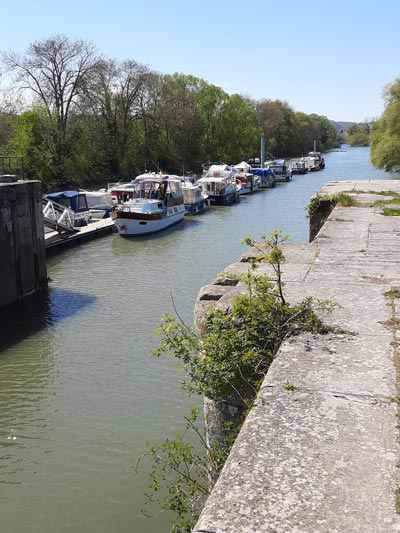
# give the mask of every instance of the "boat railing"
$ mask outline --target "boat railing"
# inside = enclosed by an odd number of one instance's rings
[[[42,208],[44,223],[44,225],[53,229],[59,232],[75,233],[78,230],[74,227],[75,223],[75,214],[73,210],[63,205],[43,197],[42,200]]]

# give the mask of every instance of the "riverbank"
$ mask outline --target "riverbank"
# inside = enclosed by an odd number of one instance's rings
[[[335,310],[324,319],[337,333],[320,336],[305,334],[290,339],[283,344],[266,377],[256,403],[246,421],[196,527],[195,532],[294,531],[307,533],[311,531],[400,531],[400,518],[396,507],[399,483],[397,468],[399,458],[397,384],[400,265],[400,218],[382,215],[382,207],[373,204],[388,197],[368,192],[400,191],[400,183],[392,181],[330,183],[320,191],[322,196],[352,191],[358,207],[335,207],[312,243],[285,245],[284,281],[288,301],[297,302],[308,296],[336,303]],[[226,269],[230,273],[244,273],[247,269],[246,256]],[[236,289],[223,286],[217,306],[225,305]],[[209,293],[215,298],[219,288],[212,285],[201,290],[201,299]],[[197,313],[201,312],[204,304],[202,300],[197,303]],[[262,266],[260,272],[268,273],[268,266]]]

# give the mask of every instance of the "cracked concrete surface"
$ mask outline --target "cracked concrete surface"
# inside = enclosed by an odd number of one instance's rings
[[[265,379],[254,408],[248,416],[220,477],[206,505],[194,531],[198,533],[278,533],[341,532],[384,533],[400,531],[400,516],[396,511],[396,492],[399,486],[398,404],[392,400],[398,395],[396,369],[400,300],[388,295],[388,291],[400,288],[400,217],[383,217],[381,208],[372,206],[377,197],[373,191],[400,191],[400,182],[392,181],[331,182],[321,191],[321,195],[344,191],[366,191],[366,195],[356,192],[361,207],[336,207],[313,242],[309,244],[285,245],[286,262],[283,266],[286,295],[292,303],[308,296],[337,303],[333,312],[325,317],[325,322],[340,330],[340,334],[317,335],[303,334],[288,340],[283,344]],[[198,317],[206,305],[229,306],[229,300],[241,287],[203,287],[196,311]],[[247,272],[246,256],[226,268],[231,273]],[[295,385],[295,390],[285,390],[287,381]]]

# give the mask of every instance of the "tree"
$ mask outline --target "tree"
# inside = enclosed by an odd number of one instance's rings
[[[192,170],[196,166],[199,149],[201,130],[198,109],[198,101],[199,79],[193,76],[177,73],[164,76],[162,80],[159,107],[157,116],[162,132],[162,140],[160,144],[159,161],[162,167],[169,171],[179,171]]]
[[[290,145],[291,145],[290,139],[293,134],[293,124],[294,112],[287,102],[276,100],[263,100],[258,102],[256,108],[262,130],[266,139],[266,152],[269,157],[281,157],[291,155]]]
[[[48,132],[52,130],[54,120],[53,117],[48,117],[46,112],[40,107],[27,111],[15,117],[15,125],[12,136],[8,145],[8,152],[11,154],[24,156],[24,173],[26,178],[31,179],[38,179],[42,181],[45,189],[52,179],[53,171],[53,163],[51,151],[49,149],[49,139],[47,139]]]
[[[100,133],[101,148],[104,154],[109,171],[113,177],[119,178],[125,175],[132,175],[133,170],[131,166],[132,161],[127,163],[131,137],[133,133],[134,123],[143,118],[145,108],[146,92],[149,80],[153,76],[147,68],[133,60],[127,60],[120,62],[113,60],[101,60],[93,72],[83,100],[86,121]]]
[[[66,163],[70,152],[70,142],[73,136],[68,136],[70,118],[77,104],[79,97],[83,95],[89,78],[98,63],[93,45],[83,40],[71,40],[62,34],[32,43],[24,55],[14,51],[6,51],[1,54],[4,65],[7,71],[16,73],[14,80],[18,87],[41,105],[47,114],[50,120],[55,120],[55,128],[51,149],[54,160],[55,181],[59,184],[63,184],[67,177]]]
[[[371,159],[372,164],[378,168],[382,168],[387,171],[396,171],[400,169],[400,78],[397,78],[392,84],[387,86],[384,91],[385,107],[383,114],[372,126],[370,137]]]
[[[369,146],[369,140],[370,128],[367,122],[364,124],[353,124],[348,127],[346,133],[346,143],[352,146]]]
[[[254,105],[250,100],[237,94],[233,94],[226,99],[221,108],[221,119],[218,124],[217,129],[217,144],[219,156],[218,159],[232,163],[237,163],[254,155],[259,149],[262,132],[258,124],[258,120]]]

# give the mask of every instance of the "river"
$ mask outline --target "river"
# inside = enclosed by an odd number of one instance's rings
[[[242,199],[239,204],[228,207],[214,207],[204,215],[185,219],[183,223],[153,236],[127,239],[116,235],[110,235],[64,251],[48,259],[48,273],[51,279],[49,295],[11,308],[1,314],[0,359],[0,526],[2,533],[165,533],[169,531],[167,515],[144,519],[140,517],[147,480],[146,468],[134,477],[132,466],[147,440],[158,441],[175,435],[183,426],[183,418],[190,405],[200,404],[200,398],[188,398],[180,389],[174,361],[149,355],[158,342],[152,334],[164,312],[176,310],[191,325],[195,300],[199,289],[243,252],[242,238],[281,229],[296,242],[308,241],[308,223],[305,210],[311,196],[329,181],[356,179],[398,179],[370,166],[368,148],[348,148],[344,151],[326,154],[326,170],[293,177],[293,181]]]

